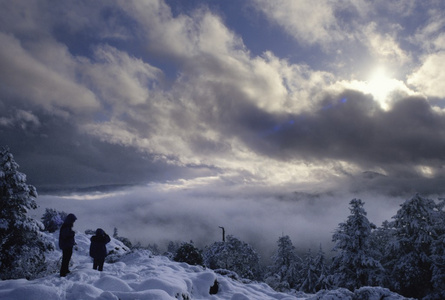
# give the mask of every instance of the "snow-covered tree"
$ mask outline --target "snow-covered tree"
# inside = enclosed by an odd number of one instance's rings
[[[332,265],[332,281],[336,286],[347,288],[351,290],[364,286],[368,286],[377,284],[383,270],[381,264],[372,255],[372,251],[370,248],[371,233],[375,226],[374,224],[370,223],[366,216],[367,214],[363,207],[365,203],[358,199],[352,199],[350,202],[350,209],[351,213],[345,223],[340,223],[338,228],[333,235],[333,241],[335,245],[333,250],[339,253],[333,258]]]
[[[393,218],[394,239],[389,248],[387,262],[385,266],[389,271],[389,278],[391,278],[391,288],[403,295],[410,297],[421,298],[433,292],[435,286],[443,287],[444,267],[442,259],[444,244],[440,242],[443,238],[444,220],[443,203],[437,204],[434,200],[428,199],[417,194],[410,199],[404,202]]]
[[[379,261],[384,268],[384,271],[379,281],[382,286],[391,287],[391,278],[388,272],[389,270],[385,268],[386,267],[390,257],[388,244],[389,245],[393,244],[394,234],[394,230],[392,227],[392,222],[384,221],[381,226],[376,229],[372,231],[371,238],[370,249],[374,258]]]
[[[46,208],[44,213],[42,217],[42,222],[44,226],[44,230],[45,230],[51,233],[56,231],[60,228],[64,221],[67,215],[67,213],[63,211],[58,211],[54,209],[50,208]]]
[[[38,196],[34,186],[26,184],[26,175],[18,171],[19,166],[15,161],[8,148],[1,148],[0,151],[0,279],[23,278],[31,278],[44,269],[45,265],[45,260],[44,251],[51,247],[41,234],[42,224],[29,217],[27,214],[30,209],[36,209],[37,205],[34,199]]]
[[[325,259],[325,255],[320,244],[319,250],[316,256],[313,255],[310,248],[304,258],[301,268],[300,275],[300,281],[299,290],[308,293],[315,293],[323,289],[329,289],[331,286],[329,282],[329,271]]]
[[[216,242],[204,250],[204,264],[211,269],[225,269],[236,272],[240,276],[243,278],[252,279],[258,279],[260,274],[259,257],[258,253],[248,244],[230,235],[228,235],[225,242]]]
[[[320,244],[319,250],[317,254],[314,259],[315,272],[317,275],[317,281],[315,286],[315,290],[317,291],[325,289],[329,289],[333,286],[332,285],[329,278],[330,273],[328,265],[326,261],[325,254],[323,250],[321,245]]]
[[[375,253],[375,257],[379,260],[384,260],[387,253],[387,247],[391,242],[394,236],[394,231],[390,222],[384,221],[381,226],[376,229],[372,231],[371,238],[371,248]]]
[[[298,290],[300,290],[307,293],[315,293],[316,291],[316,284],[318,280],[318,277],[316,273],[315,268],[314,258],[310,249],[309,249],[305,256],[303,260],[302,267],[301,265],[300,277],[302,280]]]
[[[301,260],[298,256],[295,249],[289,236],[286,235],[279,238],[277,244],[278,242],[278,248],[272,257],[273,264],[268,267],[268,271],[265,277],[265,281],[274,289],[280,291],[285,291],[296,287],[298,278],[298,273],[300,268]]]
[[[441,202],[438,205],[438,214],[436,230],[437,238],[432,242],[431,246],[432,272],[432,276],[431,281],[433,289],[432,293],[430,293],[430,299],[445,299],[445,213],[443,209],[445,205],[445,199],[440,199]]]

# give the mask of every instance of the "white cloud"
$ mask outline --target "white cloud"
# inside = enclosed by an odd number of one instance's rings
[[[335,17],[333,3],[327,0],[319,1],[313,1],[301,0],[291,1],[281,0],[277,1],[255,0],[257,7],[273,22],[283,27],[288,34],[293,37],[299,42],[303,44],[317,44],[326,45],[333,41],[341,40],[346,36],[340,31]]]
[[[407,82],[412,85],[416,87],[420,92],[426,95],[432,97],[445,98],[445,85],[443,84],[445,81],[445,51],[441,51],[436,53],[425,56],[419,69],[409,76]]]
[[[186,15],[180,15],[175,18],[172,14],[170,7],[162,1],[153,0],[147,1],[118,1],[120,7],[132,16],[138,23],[138,32],[135,33],[140,39],[145,40],[147,49],[161,56],[166,55],[182,58],[192,56],[196,53],[196,44],[199,40],[197,34],[197,25],[191,17]]]
[[[409,55],[402,49],[401,49],[396,40],[395,33],[384,33],[384,34],[377,32],[376,23],[372,22],[363,28],[363,32],[361,38],[370,51],[377,61],[386,64],[399,65],[399,66],[404,64],[410,60]]]
[[[431,9],[429,12],[429,18],[427,22],[417,30],[415,34],[409,39],[427,52],[433,52],[443,50],[445,49],[444,35],[445,21],[443,18],[443,13],[438,10]]]
[[[110,105],[114,105],[119,114],[124,112],[129,106],[134,106],[148,102],[150,97],[150,89],[154,89],[162,75],[162,71],[150,65],[139,59],[129,56],[127,52],[122,52],[110,46],[101,46],[96,48],[94,60],[88,67],[84,66],[85,73],[89,80],[88,81],[91,86],[95,88],[103,101]]]
[[[407,82],[417,88],[423,94],[430,97],[437,97],[441,98],[445,97],[445,88],[443,84],[445,77],[445,34],[443,33],[445,26],[445,21],[443,18],[443,12],[439,10],[431,9],[429,11],[429,18],[427,22],[417,30],[410,40],[424,50],[424,55],[419,55],[420,59],[419,67],[410,74],[409,73]]]
[[[61,73],[53,69],[36,59],[33,54],[24,49],[18,40],[10,36],[0,32],[0,63],[2,66],[2,72],[0,72],[0,79],[3,84],[3,89],[8,92],[20,97],[25,101],[29,101],[39,105],[52,112],[59,112],[66,109],[70,111],[81,112],[85,112],[93,110],[99,107],[99,103],[95,96],[92,92],[76,82],[69,73]],[[70,61],[58,61],[59,64],[70,64]]]

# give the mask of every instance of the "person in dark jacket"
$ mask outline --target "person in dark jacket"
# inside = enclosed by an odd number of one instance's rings
[[[59,248],[63,251],[62,262],[60,272],[60,277],[65,277],[69,272],[70,274],[69,267],[69,263],[73,252],[73,248],[75,244],[75,233],[72,229],[74,223],[77,219],[74,214],[69,214],[65,219],[60,229],[59,238]]]
[[[106,244],[110,242],[110,236],[105,233],[103,229],[99,228],[96,231],[96,235],[92,236],[91,239],[90,251],[90,255],[93,259],[93,269],[101,271],[103,271],[103,267],[105,259],[107,255]]]

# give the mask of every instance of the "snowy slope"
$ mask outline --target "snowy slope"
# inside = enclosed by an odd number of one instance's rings
[[[116,263],[106,263],[103,273],[92,269],[92,262],[88,255],[89,241],[90,236],[80,233],[76,234],[77,249],[73,254],[71,272],[66,278],[59,277],[58,272],[60,261],[61,251],[57,250],[48,254],[49,275],[30,281],[24,279],[0,281],[0,299],[5,300],[37,299],[54,300],[66,299],[71,300],[107,300],[154,299],[158,300],[171,299],[228,299],[237,300],[260,299],[280,299],[284,300],[297,299],[352,299],[353,293],[346,290],[328,291],[320,292],[316,295],[299,295],[299,297],[276,292],[264,283],[256,283],[244,284],[216,273],[209,269],[171,261],[167,258],[162,256],[152,256],[149,251],[141,251],[131,252],[120,242],[114,239],[107,245],[108,250],[122,256]],[[359,290],[369,296],[365,299],[379,299],[381,295],[386,294],[388,300],[405,299],[382,288],[364,288]],[[210,287],[214,284],[215,278],[219,283],[219,292],[213,296],[209,294]],[[57,233],[50,236],[55,245]]]

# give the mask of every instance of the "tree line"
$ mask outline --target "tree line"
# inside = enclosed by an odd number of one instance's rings
[[[304,256],[299,255],[289,236],[279,237],[271,265],[264,267],[259,267],[259,256],[253,248],[232,236],[228,236],[226,242],[217,242],[200,251],[189,243],[184,243],[173,259],[194,264],[202,264],[213,269],[228,269],[247,279],[264,281],[276,290],[286,292],[294,290],[309,293],[340,288],[346,288],[352,291],[365,286],[378,286],[387,288],[404,296],[420,299],[445,299],[445,199],[435,201],[417,194],[404,202],[391,221],[385,221],[379,228],[369,221],[361,199],[351,199],[350,204],[350,214],[345,221],[340,223],[334,232],[332,238],[334,245],[332,258],[328,260],[321,246],[315,253],[310,248]],[[197,259],[198,253],[202,253],[202,258]],[[188,255],[193,252],[192,260]]]
[[[334,256],[328,260],[321,246],[316,252],[309,251],[303,256],[299,255],[289,236],[280,236],[270,266],[260,266],[260,257],[253,247],[233,236],[229,235],[224,240],[199,249],[191,243],[170,243],[166,254],[173,260],[206,267],[239,280],[256,280],[265,282],[278,291],[301,291],[307,293],[339,288],[346,288],[352,291],[364,286],[379,286],[388,288],[404,296],[422,299],[445,299],[445,199],[432,200],[417,194],[404,202],[391,221],[385,221],[379,228],[368,220],[363,201],[359,199],[352,199],[349,204],[350,214],[344,222],[339,223],[332,236]],[[45,269],[45,252],[54,250],[41,231],[55,232],[62,223],[66,213],[47,208],[40,223],[27,215],[28,210],[36,208],[37,191],[33,186],[26,184],[26,176],[18,170],[18,166],[8,148],[0,148],[0,279],[27,278],[34,278]],[[116,228],[113,236],[135,249],[129,240],[118,236]]]

